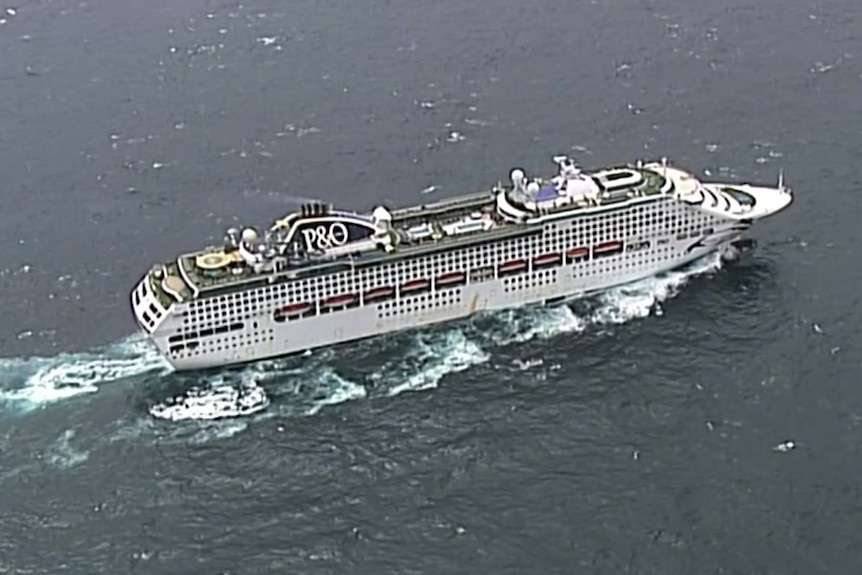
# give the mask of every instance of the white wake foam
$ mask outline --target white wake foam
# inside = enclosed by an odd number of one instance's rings
[[[46,451],[44,456],[49,464],[61,469],[69,469],[78,465],[86,461],[89,457],[89,451],[72,445],[72,441],[76,436],[77,432],[73,429],[67,429],[63,433]]]
[[[174,421],[210,421],[243,417],[258,414],[263,415],[272,402],[265,388],[279,397],[286,398],[285,405],[280,405],[278,411],[290,415],[300,412],[310,416],[316,414],[325,407],[367,397],[365,386],[350,381],[339,374],[331,366],[321,366],[314,359],[298,367],[290,367],[277,359],[248,365],[242,371],[229,374],[218,374],[176,396],[167,399],[152,406],[149,411],[153,417]]]
[[[367,390],[363,385],[347,380],[332,369],[325,369],[319,376],[318,388],[323,390],[322,397],[315,399],[311,407],[306,410],[306,415],[315,415],[325,407],[335,405],[349,401],[367,398]]]
[[[23,411],[28,411],[47,404],[83,394],[95,393],[100,385],[151,372],[161,371],[167,373],[171,368],[153,346],[141,335],[134,335],[115,343],[100,351],[66,354],[61,354],[54,357],[41,357],[0,359],[0,405],[12,406]]]
[[[388,382],[388,395],[393,396],[406,391],[418,391],[436,388],[443,376],[463,371],[488,360],[489,356],[478,344],[468,338],[462,329],[452,329],[442,334],[425,334],[421,333],[416,336],[415,343],[404,359],[393,369],[385,369],[387,373],[395,372],[395,376]]]
[[[522,343],[535,339],[548,339],[563,334],[580,332],[587,328],[588,320],[579,316],[569,306],[561,305],[554,307],[536,307],[501,311],[493,315],[493,329],[483,334],[483,338],[491,340],[495,345],[510,345],[516,343]]]
[[[728,247],[698,260],[683,269],[673,271],[608,290],[597,297],[600,304],[586,320],[586,324],[620,324],[639,318],[647,317],[652,314],[659,315],[663,313],[661,304],[679,293],[680,289],[693,277],[717,271],[722,267],[724,260],[736,257],[737,253],[734,248]]]

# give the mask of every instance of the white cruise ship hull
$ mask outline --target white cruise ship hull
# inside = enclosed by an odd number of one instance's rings
[[[620,268],[613,271],[588,266],[594,261],[529,272],[509,278],[501,278],[403,298],[397,301],[367,305],[280,323],[273,321],[271,313],[263,312],[247,318],[245,328],[222,336],[214,335],[203,353],[179,354],[171,351],[172,343],[167,340],[180,326],[179,318],[168,317],[157,332],[151,335],[153,341],[176,370],[197,370],[251,362],[303,352],[319,348],[470,317],[479,311],[496,310],[539,304],[556,304],[649,277],[680,267],[717,250],[720,245],[698,248],[688,253],[683,253],[686,246],[682,244],[675,247],[679,257],[663,258],[655,266],[649,254],[643,254],[643,263],[629,267],[623,265],[625,253],[600,261],[601,268]]]

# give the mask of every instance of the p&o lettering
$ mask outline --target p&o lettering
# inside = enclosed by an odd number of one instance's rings
[[[309,250],[324,250],[329,248],[343,246],[349,241],[349,233],[347,227],[342,222],[334,222],[329,224],[323,224],[301,230],[306,245]]]

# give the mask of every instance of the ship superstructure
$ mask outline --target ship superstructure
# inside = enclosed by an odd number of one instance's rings
[[[479,311],[531,304],[552,304],[644,278],[695,260],[736,239],[756,221],[789,206],[793,196],[780,177],[777,187],[704,182],[664,160],[585,172],[566,156],[554,157],[559,172],[552,178],[528,178],[520,168],[511,171],[509,184],[499,184],[488,191],[394,210],[381,206],[366,214],[337,210],[322,204],[310,204],[276,222],[262,233],[254,228],[228,230],[224,243],[153,267],[131,294],[136,322],[177,370],[199,369],[254,361],[469,316]]]

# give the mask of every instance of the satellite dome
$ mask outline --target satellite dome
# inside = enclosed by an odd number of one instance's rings
[[[538,193],[540,187],[538,183],[534,181],[531,181],[527,186],[527,192],[533,194]]]
[[[524,180],[525,174],[523,170],[517,168],[512,170],[510,176],[511,180],[516,186]]]
[[[257,232],[252,228],[245,228],[242,233],[242,240],[245,242],[254,242],[258,237]]]

